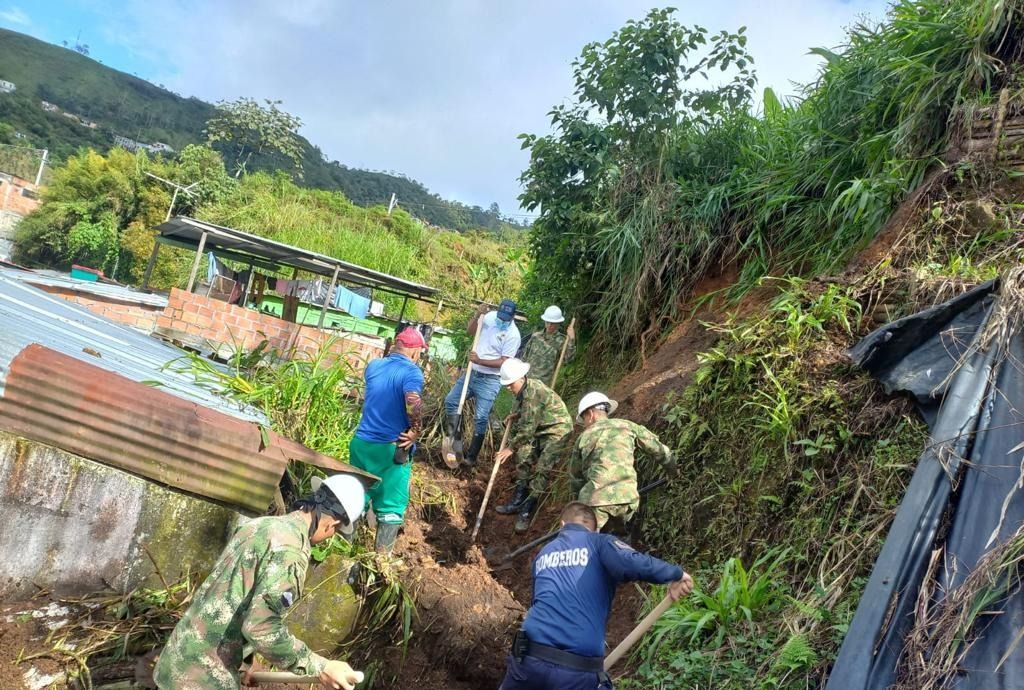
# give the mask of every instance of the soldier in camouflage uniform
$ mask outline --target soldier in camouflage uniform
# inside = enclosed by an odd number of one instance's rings
[[[559,330],[559,324],[564,322],[564,317],[559,307],[552,305],[547,308],[541,317],[545,324],[544,330],[533,333],[530,337],[524,350],[522,359],[531,365],[531,378],[550,385],[564,342],[568,339],[564,362],[570,362],[576,354],[575,333],[571,324],[564,335]]]
[[[236,531],[161,652],[153,675],[159,690],[239,690],[239,667],[255,652],[277,666],[297,674],[318,676],[323,687],[350,690],[363,678],[343,661],[330,661],[317,654],[290,633],[281,616],[299,598],[310,557],[311,545],[330,538],[337,532],[351,534],[353,522],[361,515],[366,496],[360,481],[351,475],[335,475],[316,485],[314,494],[298,501],[299,510],[280,517],[262,517],[247,522]]]
[[[598,518],[598,529],[604,526],[611,517],[618,516],[627,522],[640,506],[634,453],[638,449],[659,460],[666,466],[672,466],[674,462],[671,449],[660,441],[656,435],[644,427],[628,420],[608,418],[618,405],[602,393],[587,393],[580,402],[578,420],[585,428],[578,438],[570,462],[570,478],[572,491],[578,494],[578,501],[594,507]]]
[[[513,425],[509,444],[495,456],[495,462],[501,462],[515,454],[516,458],[516,489],[510,502],[495,509],[502,514],[519,513],[515,528],[515,532],[524,532],[529,528],[531,517],[539,498],[546,489],[549,476],[559,457],[566,452],[568,439],[572,430],[572,422],[567,407],[560,397],[541,381],[527,375],[531,368],[529,364],[514,358],[506,361],[501,367],[500,380],[516,397],[517,401],[513,413]]]

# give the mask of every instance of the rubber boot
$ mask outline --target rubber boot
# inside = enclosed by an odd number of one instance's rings
[[[401,525],[400,524],[378,523],[377,528],[375,542],[375,550],[379,553],[391,554]]]
[[[456,424],[458,415],[453,414],[449,414],[446,418],[446,432],[449,437],[454,437],[456,433]]]
[[[475,466],[477,459],[485,438],[485,434],[475,434],[472,439],[470,446],[461,463],[463,467],[471,468]]]
[[[501,514],[513,514],[518,512],[528,497],[528,488],[524,485],[520,484],[515,487],[513,495],[509,503],[497,506],[495,511]]]
[[[530,526],[533,512],[537,504],[537,497],[529,497],[523,504],[514,527],[516,533],[522,533],[527,531]]]

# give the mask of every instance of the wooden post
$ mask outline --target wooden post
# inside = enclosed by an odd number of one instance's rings
[[[205,243],[207,238],[207,232],[203,230],[196,252],[187,287],[187,292],[192,292],[203,252],[205,247]]]
[[[255,274],[253,264],[249,264],[249,275],[243,292],[241,306],[245,309],[248,305],[251,290],[253,286]]]
[[[159,241],[155,240],[153,249],[149,258],[144,274],[141,286],[141,291],[146,291],[155,266],[161,245]]]
[[[317,327],[322,329],[328,308],[328,306],[332,301],[333,292],[336,285],[340,266],[336,266],[334,270],[318,321]]]
[[[443,298],[438,301],[434,316],[431,322],[431,326],[434,326],[438,321],[440,312],[442,308],[443,302]]]
[[[398,319],[398,328],[396,331],[396,336],[400,331],[402,327],[402,323],[404,316],[408,300],[408,296],[404,296],[402,305]]]

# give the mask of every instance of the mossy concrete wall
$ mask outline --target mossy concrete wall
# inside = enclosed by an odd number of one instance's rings
[[[161,579],[154,574],[157,566],[164,581],[174,582],[187,572],[208,572],[237,522],[238,514],[227,508],[165,488],[133,475],[38,443],[0,432],[0,600],[13,600],[37,593],[41,588],[67,594],[113,589],[126,592],[142,584],[157,586]]]
[[[351,633],[357,620],[360,606],[357,595],[347,580],[354,561],[333,555],[318,564],[313,562],[308,571],[301,598],[286,616],[287,624],[294,634],[316,652],[329,657]]]

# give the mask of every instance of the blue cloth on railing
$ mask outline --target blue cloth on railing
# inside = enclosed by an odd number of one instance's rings
[[[369,312],[371,304],[371,300],[352,291],[342,286],[336,286],[333,303],[336,308],[341,309],[353,316],[359,318],[366,318]]]

